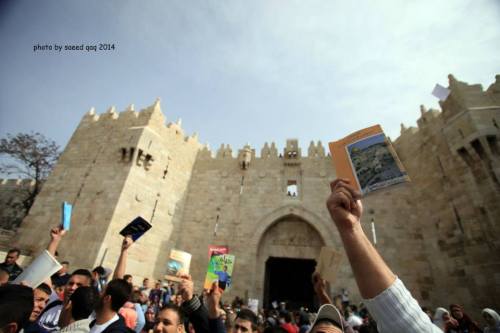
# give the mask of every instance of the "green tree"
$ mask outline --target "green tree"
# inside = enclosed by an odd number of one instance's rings
[[[48,176],[52,170],[60,154],[59,147],[54,141],[47,138],[43,134],[30,132],[32,133],[19,133],[15,135],[8,134],[5,138],[0,139],[0,155],[2,159],[0,162],[0,173],[15,177],[34,181],[34,185],[21,188],[20,200],[10,200],[9,204],[14,211],[20,211],[15,215],[14,220],[8,223],[11,227],[19,225],[22,220],[28,213],[42,187],[43,182]]]

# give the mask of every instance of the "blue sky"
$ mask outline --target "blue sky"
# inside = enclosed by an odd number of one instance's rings
[[[209,142],[213,151],[223,143],[229,143],[235,151],[248,142],[259,152],[265,141],[275,141],[281,150],[287,138],[298,138],[304,152],[312,140],[321,140],[325,144],[359,129],[379,123],[393,140],[398,136],[401,122],[414,126],[419,115],[419,104],[438,108],[437,100],[430,93],[437,82],[447,87],[447,75],[452,72],[457,79],[471,83],[481,83],[486,89],[500,71],[500,4],[497,0],[411,1],[273,1],[186,1],[154,0],[144,1],[114,0],[59,1],[53,0],[1,0],[0,5],[0,134],[39,131],[64,146],[84,114],[93,106],[101,114],[114,104],[119,112],[133,102],[137,110],[150,106],[159,96],[168,122],[182,118],[186,134],[198,132],[201,143]],[[33,46],[37,44],[82,44],[115,43],[115,50],[107,52],[53,51],[33,52]]]

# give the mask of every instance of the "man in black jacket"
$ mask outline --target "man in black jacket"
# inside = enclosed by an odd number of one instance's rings
[[[192,279],[190,275],[181,275],[181,282],[179,283],[178,290],[182,297],[182,301],[181,308],[183,312],[186,316],[186,332],[187,330],[187,323],[191,322],[196,333],[209,333],[209,326],[208,313],[206,307],[202,303],[198,296],[194,295],[194,288]]]
[[[15,248],[14,249],[10,249],[7,254],[3,263],[0,263],[0,268],[1,268],[9,273],[9,281],[12,281],[23,272],[23,270],[17,263],[17,261],[20,255],[20,250]]]
[[[119,309],[124,305],[129,298],[132,290],[130,285],[124,279],[115,279],[108,283],[96,309],[96,320],[90,324],[90,333],[130,333],[135,332],[126,326],[123,318],[118,313]]]

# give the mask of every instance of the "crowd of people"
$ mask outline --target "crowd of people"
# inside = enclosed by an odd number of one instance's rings
[[[232,302],[222,301],[222,290],[216,281],[210,289],[195,295],[195,287],[190,275],[181,275],[178,282],[166,282],[144,279],[141,286],[133,285],[133,276],[126,274],[128,252],[133,243],[131,237],[124,237],[119,257],[113,271],[100,266],[93,269],[77,268],[70,273],[69,262],[61,261],[62,268],[49,279],[37,286],[30,286],[23,282],[17,284],[11,283],[23,270],[17,263],[20,253],[17,249],[10,250],[0,268],[0,333],[39,332],[142,333],[278,333],[396,332],[500,333],[500,317],[496,311],[487,308],[482,311],[484,322],[482,326],[468,316],[460,305],[452,304],[447,309],[440,307],[433,311],[420,307],[400,279],[395,276],[372,245],[361,228],[360,219],[363,211],[360,194],[351,187],[348,180],[338,179],[331,183],[332,192],[327,202],[327,207],[341,237],[361,295],[366,300],[357,305],[350,303],[347,290],[331,299],[328,290],[326,281],[316,272],[312,277],[314,289],[321,306],[315,313],[306,308],[288,309],[285,303],[255,312],[249,308],[243,299],[236,297]],[[57,248],[65,233],[59,226],[50,230],[50,241],[46,251],[57,257]]]

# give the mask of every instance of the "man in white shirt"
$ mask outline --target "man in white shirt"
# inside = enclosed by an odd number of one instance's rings
[[[443,332],[433,324],[429,318],[421,309],[418,303],[386,264],[364,233],[360,223],[363,210],[360,193],[351,186],[349,179],[336,179],[330,184],[332,193],[327,201],[327,208],[339,232],[360,292],[362,297],[366,299],[364,302],[377,324],[379,332],[396,332],[400,333],[411,332]]]
[[[64,287],[64,300],[60,301],[54,290],[50,296],[49,302],[39,317],[38,322],[43,328],[50,332],[56,331],[61,327],[68,325],[71,317],[69,305],[70,297],[76,289],[82,286],[90,286],[92,281],[91,273],[85,269],[76,269],[71,275],[68,281]],[[59,244],[66,232],[60,225],[50,230],[50,241],[47,247],[47,251],[54,257]],[[47,281],[48,284],[51,281]]]
[[[69,324],[68,320],[70,317],[70,310],[68,306],[70,298],[76,289],[82,286],[90,286],[92,281],[91,275],[90,271],[83,269],[76,269],[71,275],[69,280],[64,289],[64,301],[60,301],[57,297],[54,292],[48,304],[38,318],[38,323],[45,329],[50,332],[55,331]]]

